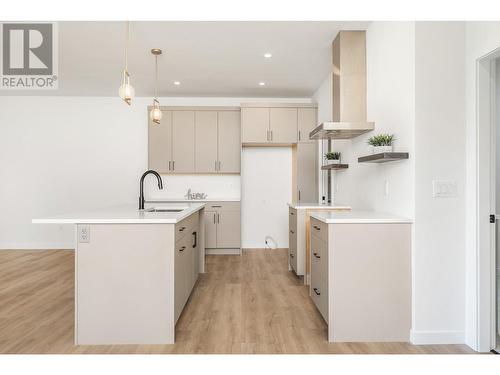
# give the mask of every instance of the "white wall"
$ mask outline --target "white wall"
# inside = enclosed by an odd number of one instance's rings
[[[291,202],[292,194],[292,152],[290,147],[274,147],[270,148],[264,147],[245,147],[242,154],[242,207],[243,216],[242,235],[242,248],[265,248],[265,236],[271,236],[276,243],[278,248],[288,248],[288,208],[287,203]]]
[[[417,343],[464,343],[465,337],[465,145],[465,22],[416,22],[415,29],[415,212],[415,234],[413,263],[414,271],[414,304],[413,341]],[[440,179],[457,181],[457,195],[452,198],[432,198],[432,181]]]
[[[116,97],[10,97],[0,96],[0,249],[11,248],[73,248],[73,233],[70,226],[43,225],[30,224],[32,218],[68,212],[93,210],[105,206],[137,202],[140,176],[147,169],[147,115],[146,106],[150,104],[150,98],[136,98],[132,106],[128,107]],[[181,198],[188,187],[204,189],[213,197],[217,195],[231,197],[239,196],[239,178],[215,176],[202,178],[165,177],[166,191],[157,192],[153,181],[148,179],[147,185],[154,188],[146,193],[148,198]],[[196,105],[237,106],[244,101],[289,102],[310,102],[310,99],[243,98],[161,98],[161,105]],[[242,225],[251,225],[260,221],[260,217],[244,215]]]
[[[367,120],[375,122],[375,131],[348,141],[333,141],[333,149],[342,152],[343,161],[349,163],[349,169],[334,174],[334,201],[340,204],[349,204],[354,208],[390,212],[415,219],[414,227],[412,263],[413,293],[413,318],[412,341],[416,343],[464,343],[465,317],[465,263],[465,203],[465,114],[464,49],[465,23],[389,22],[373,22],[367,30]],[[410,160],[384,164],[358,164],[357,157],[372,153],[366,142],[369,137],[379,133],[394,133],[396,137],[395,151],[409,151]],[[441,199],[432,198],[432,179],[455,179],[458,187],[457,198]],[[320,104],[319,113],[331,112],[331,103],[321,104],[332,97],[327,90],[318,90],[315,98]],[[384,192],[388,182],[388,195]]]

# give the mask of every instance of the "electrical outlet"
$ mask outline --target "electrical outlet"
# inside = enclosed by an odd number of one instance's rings
[[[457,185],[455,180],[432,180],[432,190],[433,188],[432,196],[435,198],[441,198],[456,197],[457,191]]]
[[[90,226],[88,225],[78,225],[78,242],[81,243],[89,243],[90,241]]]

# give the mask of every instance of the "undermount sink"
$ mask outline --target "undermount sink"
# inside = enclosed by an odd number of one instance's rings
[[[184,210],[186,208],[149,208],[151,209],[146,209],[143,211],[148,212],[180,212]]]

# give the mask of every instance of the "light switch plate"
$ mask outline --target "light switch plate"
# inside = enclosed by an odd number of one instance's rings
[[[88,225],[78,225],[78,242],[81,243],[89,243],[90,241],[90,226]]]
[[[456,180],[433,180],[432,182],[433,194],[432,192],[434,198],[443,198],[456,197],[457,191],[457,185]]]

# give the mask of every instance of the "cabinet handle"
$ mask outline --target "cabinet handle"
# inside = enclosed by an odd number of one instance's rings
[[[171,161],[169,161],[169,165],[168,169],[170,172],[171,168]]]
[[[197,233],[196,231],[191,234],[194,236],[194,244],[191,246],[194,248],[196,248],[197,244]]]
[[[273,132],[271,129],[270,134],[270,140],[273,141]]]
[[[216,222],[216,213],[214,213],[214,225]]]
[[[301,138],[301,132],[299,129],[298,134],[298,139],[300,142]]]
[[[220,216],[218,212],[217,215],[217,223],[220,223]]]
[[[315,225],[313,226],[314,228],[315,229],[319,231],[320,229],[321,228]]]
[[[269,137],[269,130],[267,130],[266,135],[266,140],[269,141],[270,140]]]
[[[181,252],[183,252],[186,248],[187,247],[183,246],[178,250]]]
[[[322,293],[318,292],[318,289],[317,288],[313,288],[313,289],[317,296],[318,294],[318,296]]]
[[[321,258],[315,251],[313,254],[316,258],[320,259]]]
[[[215,208],[220,208],[223,206],[219,205],[213,205],[210,207]]]
[[[291,232],[289,233],[294,234],[294,231],[292,230],[289,231]]]
[[[182,232],[187,228],[184,226],[180,228],[179,231]]]
[[[291,254],[289,256],[292,258],[294,258],[294,254],[289,253]]]
[[[301,199],[301,192],[302,191],[298,190],[298,196],[299,202]]]
[[[218,161],[218,171],[222,170],[221,169],[221,163],[222,162]]]
[[[294,212],[289,212],[291,213],[289,214],[293,216],[294,214]]]
[[[175,171],[175,161],[172,161],[172,170]]]

